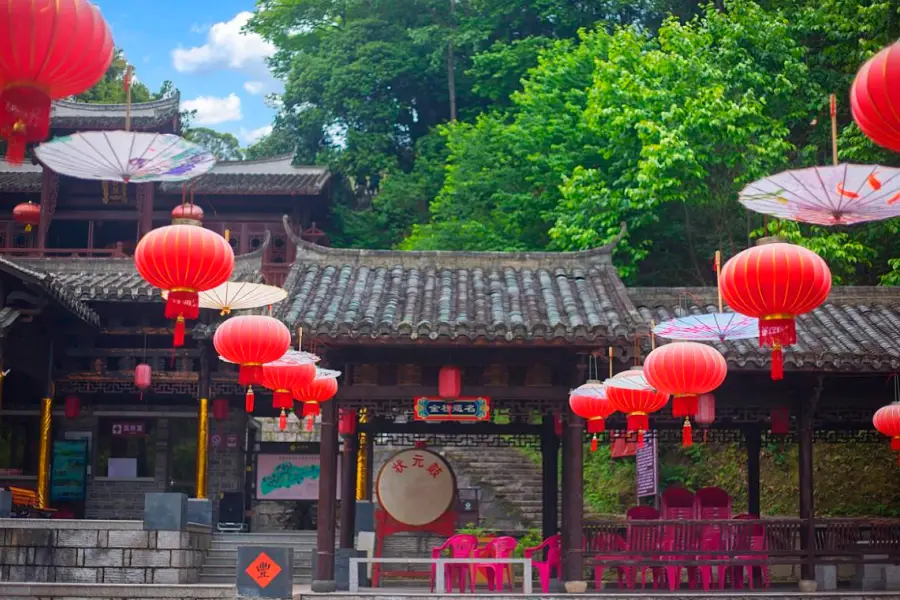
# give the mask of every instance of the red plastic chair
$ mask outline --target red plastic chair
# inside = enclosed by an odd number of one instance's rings
[[[445,551],[450,550],[451,558],[471,558],[473,551],[478,547],[478,540],[474,535],[459,534],[450,537],[445,543],[438,547],[432,549],[431,554],[432,559],[438,559]],[[445,593],[451,593],[453,576],[456,575],[460,593],[465,593],[465,581],[472,573],[471,565],[463,564],[450,564],[445,566]],[[435,592],[436,570],[436,564],[431,565],[431,592]],[[471,585],[475,585],[473,580]]]
[[[742,589],[745,573],[751,590],[755,589],[754,584],[754,569],[759,569],[761,582],[764,588],[768,588],[771,584],[768,564],[753,564],[768,561],[768,555],[763,553],[767,550],[767,538],[765,525],[759,523],[737,526],[732,551],[734,555],[733,560],[738,563],[730,572],[733,586]],[[758,516],[742,514],[735,517],[736,520],[759,520]],[[740,554],[748,550],[754,554]]]
[[[505,559],[512,558],[518,543],[516,539],[508,536],[504,536],[493,539],[490,544],[495,558]],[[502,591],[504,578],[507,580],[509,590],[513,591],[513,565],[510,563],[495,563],[496,566],[495,571],[497,574],[497,591]]]
[[[732,518],[732,499],[726,491],[717,487],[700,488],[695,494],[695,513],[697,519],[704,520],[727,520]]]
[[[607,532],[596,534],[591,541],[591,550],[595,553],[594,562],[616,560],[621,560],[627,548],[627,544],[625,540],[622,536]],[[617,575],[618,585],[621,590],[624,586],[625,567],[621,566],[610,566],[603,564],[594,564],[594,573],[595,589],[599,591],[603,588],[602,579],[603,575],[606,569],[615,569]],[[604,556],[603,552],[610,553]]]
[[[486,577],[489,591],[493,592],[497,586],[498,578],[502,576],[502,572],[498,572],[496,563],[487,562],[490,558],[494,557],[493,548],[489,545],[474,549],[473,558],[481,558],[486,559],[484,563],[476,563],[471,565],[470,584],[470,593],[475,594],[476,578],[478,573],[483,573]],[[498,587],[502,591],[502,584]]]
[[[697,567],[693,566],[685,567],[677,562],[681,560],[689,560],[696,557],[698,544],[695,533],[689,524],[683,526],[671,525],[665,525],[665,530],[663,535],[662,548],[667,554],[665,559],[676,564],[665,567],[666,578],[671,592],[680,586],[682,569],[686,568],[688,575],[688,581],[690,589],[695,589],[698,573]],[[689,521],[695,518],[695,497],[693,493],[682,487],[670,487],[665,490],[661,496],[661,516],[663,520],[682,520]],[[685,551],[683,555],[673,553],[681,550]]]
[[[717,487],[700,488],[695,494],[696,517],[701,520],[730,520],[732,516],[732,499],[726,491]],[[720,551],[730,546],[730,541],[722,538],[725,533],[722,528],[714,525],[705,526],[702,534],[701,549],[708,552]],[[701,580],[705,586],[710,585],[712,578],[712,567],[702,565],[699,569]],[[724,589],[727,567],[723,565],[716,566],[718,584],[720,589]],[[703,557],[712,560],[726,560],[728,556],[711,553]]]
[[[546,539],[538,547],[526,548],[523,552],[524,558],[532,560],[533,567],[538,571],[542,592],[545,594],[549,593],[549,583],[553,572],[555,572],[558,579],[561,575],[562,558],[561,541],[561,535],[557,534]],[[543,561],[536,560],[535,555],[541,557],[540,553],[546,548],[547,550],[547,559]]]
[[[630,524],[627,531],[626,543],[628,552],[640,552],[641,554],[628,556],[628,560],[637,561],[658,559],[658,556],[649,553],[660,549],[662,538],[662,530],[661,526]],[[628,510],[626,514],[627,519],[631,521],[659,520],[659,511],[649,506],[637,506]],[[640,566],[642,590],[646,584],[646,573],[649,567],[653,575],[653,588],[657,588],[664,575],[664,569],[660,567],[652,567]],[[636,585],[637,571],[638,567],[628,565],[625,569],[625,578],[628,589],[634,589]]]

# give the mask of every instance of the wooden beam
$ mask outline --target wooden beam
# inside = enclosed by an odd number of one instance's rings
[[[66,348],[65,352],[68,356],[77,357],[110,357],[131,356],[135,357],[150,356],[158,357],[195,358],[200,356],[201,351],[197,348],[184,349],[162,348],[153,348],[149,349],[139,348],[98,348]]]
[[[570,388],[561,386],[543,387],[508,386],[501,387],[495,386],[465,386],[463,390],[465,396],[485,396],[494,399],[539,400],[558,398],[561,404],[567,400]],[[380,386],[348,385],[340,388],[337,395],[338,400],[391,400],[399,398],[407,398],[411,401],[414,397],[425,396],[437,396],[438,392],[437,386]]]
[[[514,423],[502,424],[490,422],[465,423],[459,422],[435,422],[413,421],[402,423],[396,423],[377,419],[370,422],[359,424],[359,431],[364,433],[379,434],[443,435],[449,435],[463,433],[474,435],[539,435],[541,431],[541,425],[537,424]]]

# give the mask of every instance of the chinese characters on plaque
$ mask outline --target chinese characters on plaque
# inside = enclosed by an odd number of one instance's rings
[[[117,422],[112,424],[112,430],[111,432],[114,437],[142,437],[146,435],[145,423],[141,422]]]
[[[429,421],[485,421],[490,419],[490,399],[486,397],[464,397],[453,399],[448,399],[429,397],[416,397],[414,405],[414,420]]]

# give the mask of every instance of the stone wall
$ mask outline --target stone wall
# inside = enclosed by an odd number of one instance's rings
[[[142,521],[98,521],[23,519],[0,519],[0,580],[11,582],[37,582],[166,584],[193,583],[198,580],[199,570],[210,542],[211,535],[208,530],[194,529],[187,531],[144,531]]]
[[[169,585],[165,586],[109,584],[100,585],[80,584],[76,586],[64,584],[5,583],[0,581],[0,597],[4,600],[174,600],[235,599],[234,585]]]

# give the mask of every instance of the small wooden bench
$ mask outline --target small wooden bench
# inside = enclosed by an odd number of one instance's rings
[[[10,486],[6,489],[12,494],[12,516],[23,518],[50,518],[57,510],[49,508],[40,508],[38,505],[38,497],[36,491],[25,488]]]

